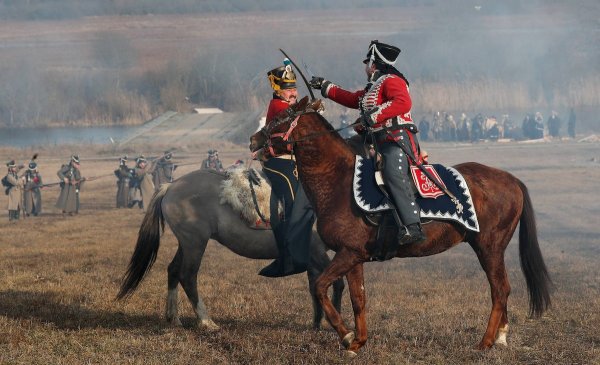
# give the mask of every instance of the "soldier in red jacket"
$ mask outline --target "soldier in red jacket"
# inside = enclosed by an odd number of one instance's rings
[[[362,126],[358,131],[369,129],[373,134],[383,158],[385,182],[390,191],[404,228],[399,230],[398,244],[406,244],[420,242],[426,238],[421,229],[419,208],[416,203],[411,184],[409,158],[400,146],[412,152],[412,156],[419,158],[417,135],[417,129],[411,117],[411,99],[407,79],[393,66],[400,52],[399,48],[375,40],[370,43],[365,61],[368,82],[365,88],[354,92],[348,91],[320,77],[313,77],[310,83],[313,88],[320,89],[323,96],[349,108],[360,109]]]
[[[261,276],[274,277],[285,276],[303,272],[307,269],[309,257],[309,248],[312,235],[312,227],[315,219],[313,210],[298,179],[295,160],[290,153],[272,157],[263,163],[263,171],[269,179],[272,187],[271,202],[271,225],[276,239],[280,257],[259,272]],[[290,61],[286,59],[283,66],[274,69],[268,72],[268,78],[273,89],[273,97],[269,105],[266,118],[266,125],[270,124],[277,115],[296,103],[298,96],[296,85],[296,77],[291,67]],[[284,208],[281,217],[278,211],[279,201]]]

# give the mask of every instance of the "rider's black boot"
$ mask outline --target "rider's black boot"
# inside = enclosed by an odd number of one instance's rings
[[[398,237],[399,244],[403,245],[422,242],[427,238],[424,232],[423,232],[419,223],[414,223],[407,226],[400,230]]]

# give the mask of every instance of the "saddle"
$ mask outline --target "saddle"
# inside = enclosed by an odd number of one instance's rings
[[[471,231],[479,232],[478,222],[471,195],[465,180],[458,171],[450,167],[435,164],[425,166],[430,175],[434,175],[437,180],[444,184],[446,189],[450,191],[454,198],[449,197],[430,181],[424,173],[417,167],[413,167],[413,188],[416,195],[416,202],[420,208],[421,223],[426,224],[434,220],[447,220],[456,222]],[[398,232],[398,218],[392,215],[396,214],[395,207],[384,186],[381,175],[382,171],[378,170],[376,159],[357,155],[355,162],[355,170],[353,184],[354,203],[363,211],[365,221],[377,228],[376,242],[373,254],[374,259],[389,256],[385,254],[391,250],[397,249],[395,240]]]
[[[270,209],[271,188],[267,179],[258,170],[251,168],[249,169],[239,168],[228,172],[227,177],[221,184],[220,199],[220,203],[230,205],[232,209],[240,214],[240,218],[252,229],[267,230],[271,230],[270,220],[268,216]]]

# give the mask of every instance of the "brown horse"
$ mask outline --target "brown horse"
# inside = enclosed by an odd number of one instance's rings
[[[299,177],[317,215],[317,229],[325,244],[336,253],[332,261],[317,280],[317,295],[323,306],[328,320],[337,332],[349,355],[353,356],[367,342],[363,264],[371,259],[375,250],[376,227],[369,224],[353,201],[352,185],[355,155],[345,142],[325,119],[316,112],[308,112],[293,121],[294,117],[275,121],[252,136],[250,149],[255,152],[266,148],[281,153],[291,144],[296,156]],[[529,297],[529,314],[538,318],[550,305],[550,279],[538,243],[534,213],[528,190],[522,182],[507,172],[473,162],[454,166],[464,177],[470,189],[479,222],[480,232],[469,231],[457,224],[441,221],[435,221],[423,227],[428,238],[424,243],[401,246],[396,257],[422,257],[440,253],[462,242],[467,242],[473,248],[488,279],[491,291],[492,307],[486,331],[477,348],[481,349],[490,348],[494,343],[506,345],[506,337],[508,330],[507,301],[510,290],[504,259],[504,252],[519,222],[519,247],[521,266],[527,285]],[[348,329],[326,294],[329,287],[334,281],[343,276],[347,278],[354,314],[356,334]]]

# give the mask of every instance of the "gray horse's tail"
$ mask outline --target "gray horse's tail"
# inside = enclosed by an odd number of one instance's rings
[[[165,223],[162,211],[162,201],[170,184],[163,184],[160,189],[156,192],[149,204],[146,214],[139,230],[137,242],[134,252],[130,260],[127,271],[123,277],[119,293],[118,292],[117,299],[122,299],[132,294],[150,270],[156,259],[160,243],[161,229],[163,232]]]

